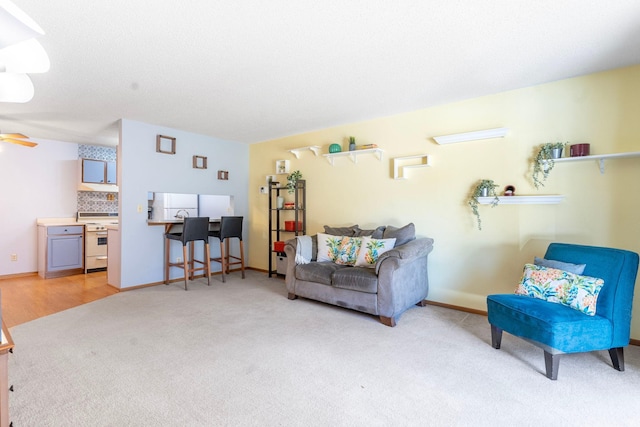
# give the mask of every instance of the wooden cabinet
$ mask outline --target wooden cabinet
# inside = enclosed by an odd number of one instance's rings
[[[109,184],[116,184],[116,162],[111,162],[102,160],[88,159],[82,159],[82,183]]]
[[[44,278],[60,277],[75,274],[80,274],[84,272],[84,226],[80,225],[75,226],[38,226],[38,274]]]
[[[286,186],[282,186],[277,182],[271,182],[269,188],[269,277],[275,274],[285,274],[282,270],[277,269],[278,261],[283,265],[284,249],[281,247],[275,247],[275,242],[282,242],[296,236],[306,234],[306,180],[298,180],[295,185],[294,192],[290,194]],[[285,199],[287,203],[280,207],[278,206],[278,197]],[[284,208],[289,205],[292,203],[291,208]]]

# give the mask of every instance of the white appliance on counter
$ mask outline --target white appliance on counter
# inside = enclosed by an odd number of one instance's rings
[[[167,220],[182,219],[185,217],[198,217],[198,194],[156,193],[153,202],[153,219],[160,220]]]
[[[108,242],[106,225],[113,224],[118,224],[118,213],[92,212],[77,212],[77,223],[84,223],[85,231],[85,246],[84,250],[85,258],[84,268],[86,273],[94,271],[107,270],[107,247]]]

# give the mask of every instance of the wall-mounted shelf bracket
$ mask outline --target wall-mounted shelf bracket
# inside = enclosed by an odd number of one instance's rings
[[[394,174],[393,178],[397,180],[400,179],[407,179],[405,169],[412,168],[419,168],[431,166],[431,157],[425,154],[426,155],[416,155],[412,156],[398,157],[393,159],[393,166]],[[419,163],[407,164],[401,165],[400,163],[411,160],[419,160]]]
[[[357,163],[357,159],[358,155],[371,154],[375,155],[381,162],[383,150],[376,148],[370,149],[363,149],[359,150],[347,151],[335,153],[323,154],[327,159],[332,166],[334,165],[334,159],[337,157],[342,157],[349,156],[354,163]]]
[[[318,156],[319,152],[321,148],[320,146],[314,145],[315,146],[310,146],[297,148],[288,150],[291,153],[298,159],[300,158],[300,155],[302,151],[304,151],[309,150],[313,152],[315,156]]]

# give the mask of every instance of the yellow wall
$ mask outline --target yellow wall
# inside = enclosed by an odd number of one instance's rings
[[[547,245],[555,241],[615,247],[640,252],[640,158],[609,160],[602,175],[595,161],[556,164],[545,186],[537,191],[531,180],[531,162],[538,145],[547,142],[591,143],[591,154],[640,151],[640,65],[560,81],[369,121],[350,124],[252,145],[250,149],[250,240],[249,257],[251,266],[266,270],[268,261],[268,197],[257,192],[268,174],[275,174],[275,160],[290,159],[292,170],[300,170],[307,181],[308,234],[316,234],[326,224],[338,226],[358,223],[363,229],[386,224],[400,226],[413,221],[418,235],[432,237],[435,241],[429,267],[431,300],[482,310],[486,310],[486,294],[513,291],[521,273],[523,264],[543,255]],[[467,204],[468,196],[477,179],[494,179],[501,191],[508,183],[515,186],[517,195],[563,194],[567,197],[559,205],[522,205],[480,206],[483,230],[477,230],[474,218]],[[346,157],[336,158],[334,167],[322,156],[305,150],[297,160],[287,149],[319,144],[326,154],[330,143],[340,143],[345,150],[346,137],[356,136],[358,144],[376,143],[384,152],[382,162],[371,156],[360,156],[356,165]],[[509,127],[507,138],[443,145],[436,144],[431,137],[496,127]],[[394,180],[391,160],[396,157],[427,154],[432,158],[432,167],[408,170],[408,180]],[[640,339],[640,298],[636,297],[632,338]]]

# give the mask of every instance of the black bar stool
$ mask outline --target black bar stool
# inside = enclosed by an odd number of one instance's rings
[[[209,233],[209,217],[185,217],[182,233],[165,233],[165,275],[164,273],[165,284],[169,285],[169,275],[170,267],[181,267],[184,271],[185,290],[187,290],[187,281],[189,277],[193,281],[195,271],[206,271],[208,285],[210,285],[210,263],[205,261],[210,259]],[[170,262],[170,240],[174,240],[182,242],[183,248],[183,261],[174,263]],[[193,241],[204,241],[205,257],[203,261],[195,259],[194,248]],[[191,249],[191,259],[189,260],[188,256],[187,243],[190,243]],[[194,264],[198,264],[203,266],[196,268]]]
[[[220,262],[221,266],[222,282],[225,282],[225,273],[229,274],[229,269],[230,265],[241,265],[242,278],[245,278],[244,252],[242,234],[243,216],[222,216],[219,229],[209,231],[209,236],[214,237],[220,240],[220,257],[214,258],[210,258],[210,261]],[[238,238],[240,247],[240,257],[230,255],[229,246],[229,238]]]

